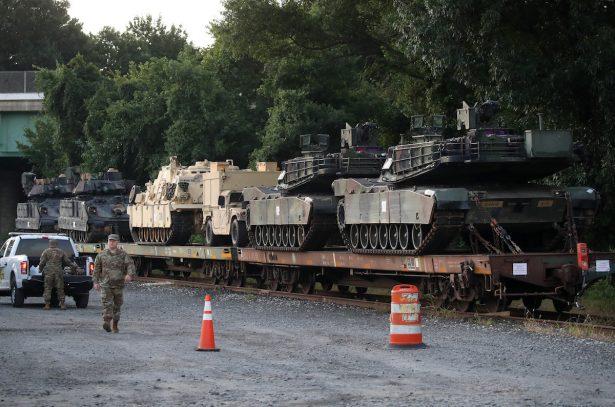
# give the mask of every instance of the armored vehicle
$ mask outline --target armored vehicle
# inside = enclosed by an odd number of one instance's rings
[[[36,178],[35,174],[28,172],[23,172],[21,181],[24,192],[27,197],[27,202],[17,203],[17,214],[15,225],[17,231],[42,232],[53,232],[57,231],[60,201],[64,198],[71,196],[75,186],[77,174],[72,169],[68,169],[66,174],[62,174],[55,178],[47,179],[42,179]]]
[[[156,179],[147,183],[143,192],[135,184],[130,193],[128,211],[130,222],[130,232],[134,241],[138,243],[159,244],[163,245],[187,243],[194,232],[200,232],[203,221],[202,215],[203,197],[203,174],[210,172],[210,162],[206,160],[197,162],[191,166],[182,166],[176,157],[172,156],[169,165],[162,167]]]
[[[471,107],[466,104],[457,113],[459,136],[444,139],[441,125],[426,126],[415,119],[415,135],[408,143],[390,147],[379,179],[342,179],[334,181],[333,187],[339,202],[337,212],[338,226],[349,249],[361,253],[395,253],[413,255],[453,250],[455,246],[479,252],[485,251],[490,253],[560,250],[570,249],[575,246],[580,231],[591,222],[599,200],[597,192],[591,188],[558,188],[533,182],[570,166],[575,159],[571,131],[564,130],[530,130],[520,133],[498,126],[494,122],[498,107],[496,102],[490,101]]]
[[[82,174],[81,179],[73,191],[74,197],[69,199],[63,199],[60,203],[58,226],[59,230],[67,234],[77,242],[96,242],[103,241],[109,233],[118,233],[123,241],[130,240],[126,207],[128,199],[128,192],[133,183],[122,178],[122,173],[114,169],[110,169],[96,178],[90,174]]]
[[[329,136],[325,134],[310,134],[300,136],[303,157],[291,159],[282,164],[282,169],[276,188],[253,187],[244,189],[244,198],[248,206],[248,230],[251,243],[254,247],[261,249],[275,248],[282,250],[295,251],[322,248],[332,236],[337,235],[335,218],[337,199],[332,193],[331,182],[336,179],[344,177],[374,177],[378,175],[384,159],[383,151],[376,146],[377,137],[376,126],[370,122],[352,127],[348,125],[341,132],[341,151],[334,153],[328,152]]]
[[[246,169],[239,169],[230,159],[226,162],[212,162],[208,173],[203,174],[203,215],[205,244],[211,246],[226,243],[230,239],[233,246],[240,247],[245,246],[248,242],[248,234],[246,224],[246,210],[243,204],[243,188],[248,187],[275,187],[279,173],[276,162],[257,162],[257,171]]]

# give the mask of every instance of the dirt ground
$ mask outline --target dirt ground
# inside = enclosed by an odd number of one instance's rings
[[[13,309],[5,296],[0,301],[0,405],[234,405],[399,405],[615,405],[615,344],[562,336],[529,333],[518,323],[497,322],[489,327],[475,322],[431,317],[425,320],[423,331],[427,349],[393,351],[387,347],[388,316],[374,311],[333,305],[229,293],[213,293],[213,307],[218,353],[194,352],[200,329],[204,291],[154,284],[132,283],[125,293],[125,306],[119,334],[106,333],[101,329],[100,298],[93,290],[90,307],[78,311],[70,299],[68,311],[43,311],[41,298],[27,299],[25,308]]]

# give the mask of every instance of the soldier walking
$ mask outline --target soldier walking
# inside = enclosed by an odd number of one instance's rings
[[[64,266],[69,266],[73,268],[73,271],[77,269],[78,265],[70,259],[64,251],[58,248],[58,241],[54,239],[50,239],[48,243],[49,247],[43,251],[39,264],[39,270],[44,276],[44,292],[45,310],[50,310],[50,305],[53,287],[55,287],[59,301],[60,309],[65,310],[64,277]]]
[[[130,282],[135,274],[135,267],[133,262],[129,255],[122,249],[118,247],[119,239],[119,235],[115,234],[109,234],[107,248],[96,257],[93,277],[94,283],[94,288],[101,291],[103,311],[103,329],[109,332],[113,331],[115,333],[119,332],[118,325],[121,307],[123,303],[123,290],[125,282]],[[111,329],[110,325],[111,320],[113,320],[113,325]]]

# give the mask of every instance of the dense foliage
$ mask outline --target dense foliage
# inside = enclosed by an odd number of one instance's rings
[[[177,154],[183,162],[232,157],[242,165],[261,159],[282,160],[298,153],[297,136],[304,132],[326,132],[335,137],[345,122],[375,121],[381,126],[384,145],[395,143],[407,127],[411,113],[444,113],[452,119],[462,99],[474,103],[489,98],[501,101],[507,125],[521,129],[536,125],[536,113],[544,113],[550,128],[571,128],[587,148],[586,160],[573,170],[552,178],[551,182],[594,185],[602,192],[604,207],[596,232],[603,244],[615,241],[615,205],[610,198],[615,192],[615,181],[610,174],[614,165],[615,55],[615,4],[608,0],[585,2],[566,0],[464,0],[227,0],[222,18],[210,26],[216,42],[206,49],[195,49],[179,27],[168,27],[148,17],[134,19],[123,33],[107,27],[95,35],[83,36],[78,22],[67,17],[66,2],[47,0],[25,2],[0,0],[0,5],[9,12],[0,13],[0,33],[12,33],[39,22],[44,14],[47,36],[22,34],[29,41],[3,41],[2,69],[25,69],[31,64],[46,68],[39,81],[45,94],[46,114],[29,137],[32,145],[24,149],[38,170],[51,175],[65,165],[79,163],[93,171],[114,165],[143,183],[170,154]],[[54,140],[51,148],[44,140]],[[24,12],[31,6],[36,13]]]

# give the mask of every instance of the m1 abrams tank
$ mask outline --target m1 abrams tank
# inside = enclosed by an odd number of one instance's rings
[[[331,182],[336,179],[349,176],[356,177],[377,176],[383,163],[383,151],[376,146],[376,126],[370,122],[353,127],[347,126],[341,132],[341,152],[328,154],[329,136],[325,134],[312,134],[300,136],[303,157],[291,159],[282,164],[282,172],[279,177],[277,188],[252,187],[244,189],[244,198],[248,207],[248,229],[251,245],[259,249],[268,249],[272,248],[289,251],[314,250],[324,247],[332,235],[336,235],[335,218],[337,199],[332,193]]]
[[[145,191],[141,192],[140,188],[135,185],[130,192],[128,211],[130,222],[130,232],[134,241],[140,243],[167,245],[187,243],[194,232],[200,232],[202,225],[203,187],[203,174],[210,172],[210,162],[206,160],[197,162],[191,166],[182,166],[174,155],[167,166],[163,166],[155,180],[147,183]]]
[[[126,212],[128,197],[127,193],[132,185],[132,181],[123,180],[121,172],[114,169],[110,169],[96,178],[89,174],[82,174],[81,178],[73,192],[74,198],[61,200],[60,205],[58,223],[59,230],[69,235],[77,242],[96,242],[103,241],[111,233],[119,234],[124,241],[130,240],[128,225],[128,216]]]
[[[575,246],[580,232],[592,221],[600,197],[592,187],[558,188],[529,182],[555,173],[571,165],[575,159],[571,132],[566,130],[527,130],[521,134],[493,125],[498,106],[496,102],[489,101],[479,106],[470,107],[466,104],[457,112],[460,137],[443,139],[441,121],[430,127],[420,124],[422,117],[413,117],[418,135],[409,143],[390,148],[379,179],[342,179],[334,181],[333,188],[339,200],[337,215],[338,226],[349,249],[359,253],[388,253],[415,255],[453,250],[454,242],[475,252],[509,252],[566,250]]]
[[[22,185],[24,192],[27,197],[27,202],[17,203],[16,231],[44,232],[56,232],[58,228],[59,206],[62,199],[72,195],[78,176],[72,168],[55,178],[47,179],[37,179],[34,173],[26,172],[22,173]]]

